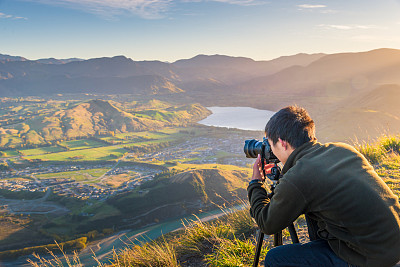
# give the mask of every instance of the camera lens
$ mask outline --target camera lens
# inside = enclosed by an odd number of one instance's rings
[[[273,162],[274,163],[278,163],[279,159],[274,155],[268,142],[267,138],[264,138],[263,142],[253,139],[249,140],[245,140],[244,151],[245,154],[247,158],[256,158],[259,154],[263,156],[265,160],[269,163]],[[262,154],[263,150],[264,148],[264,153]]]
[[[260,141],[254,139],[250,140],[245,140],[244,151],[245,154],[247,158],[257,158],[258,154],[261,154],[262,150],[262,142],[258,142]]]

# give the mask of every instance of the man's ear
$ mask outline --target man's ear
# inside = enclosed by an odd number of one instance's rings
[[[288,145],[287,141],[285,141],[280,138],[278,140],[281,144],[282,148],[283,147],[286,151],[288,147]]]

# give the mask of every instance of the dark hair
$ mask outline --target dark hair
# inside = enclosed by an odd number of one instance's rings
[[[305,143],[315,139],[315,126],[314,122],[309,115],[307,111],[303,108],[295,106],[289,106],[280,110],[271,117],[266,126],[265,129],[266,136],[275,144],[276,144],[279,138],[287,142],[294,148],[298,147]]]

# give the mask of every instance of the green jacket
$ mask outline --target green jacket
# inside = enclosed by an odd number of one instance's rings
[[[261,183],[250,184],[247,190],[251,207],[250,211],[262,231],[266,234],[273,234],[282,230],[293,222],[300,214],[306,214],[318,222],[319,236],[327,240],[335,253],[345,261],[358,266],[394,266],[400,259],[400,206],[398,198],[375,172],[373,168],[363,156],[351,146],[341,143],[323,144],[313,141],[304,144],[293,151],[282,170],[283,175],[275,189],[272,199],[267,198],[268,189]]]

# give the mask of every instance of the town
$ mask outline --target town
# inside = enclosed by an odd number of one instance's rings
[[[196,164],[227,164],[245,167],[252,163],[254,159],[246,159],[243,153],[244,138],[243,133],[233,131],[226,138],[207,136],[201,136],[173,144],[154,152],[137,154],[129,152],[115,162],[97,163],[88,164],[77,161],[64,162],[52,165],[47,163],[39,162],[27,167],[4,169],[0,170],[0,189],[12,191],[23,191],[48,193],[52,192],[56,195],[84,200],[92,200],[104,201],[114,195],[136,190],[138,194],[144,194],[147,190],[138,190],[143,183],[154,179],[154,176],[164,170],[158,163],[162,162],[174,165],[179,163]],[[87,177],[84,179],[75,179],[77,174]],[[93,170],[100,170],[97,176],[93,176]],[[124,179],[119,179],[118,183],[112,183],[123,175]],[[12,166],[5,158],[0,160]]]

